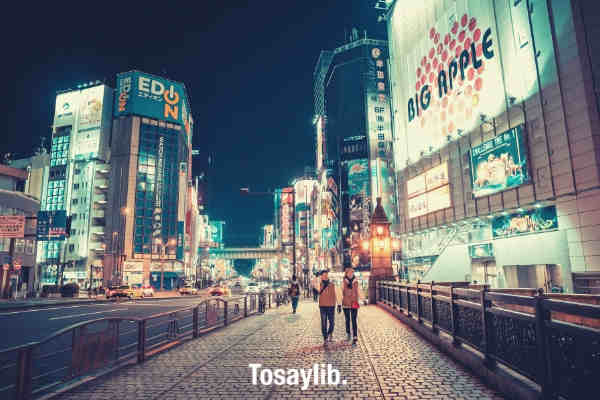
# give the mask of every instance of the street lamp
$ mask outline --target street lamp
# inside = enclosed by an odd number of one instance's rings
[[[384,279],[389,279],[393,277],[392,258],[392,247],[390,231],[390,223],[381,204],[381,198],[378,196],[375,209],[371,218],[370,227],[371,236],[370,240],[371,260],[371,271],[369,279],[369,302],[374,305],[376,301],[376,281]]]

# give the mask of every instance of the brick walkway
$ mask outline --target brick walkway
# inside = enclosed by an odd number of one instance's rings
[[[150,359],[141,365],[132,366],[63,394],[59,399],[162,399],[347,399],[501,399],[502,397],[488,388],[478,379],[431,346],[410,329],[384,311],[374,306],[362,307],[359,311],[359,343],[356,347],[345,343],[344,314],[336,314],[336,328],[333,343],[324,350],[320,328],[320,318],[316,304],[302,301],[297,315],[290,314],[288,306],[246,319]],[[336,386],[310,386],[304,392],[297,386],[271,386],[253,385],[249,363],[258,363],[271,368],[311,368],[314,363],[330,364],[339,371],[348,384]]]

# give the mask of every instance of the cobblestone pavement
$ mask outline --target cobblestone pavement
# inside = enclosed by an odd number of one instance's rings
[[[60,396],[59,400],[86,399],[94,400],[123,398],[130,399],[402,399],[501,399],[502,397],[485,386],[482,382],[423,340],[409,328],[386,312],[374,306],[362,307],[359,311],[359,343],[355,347],[345,341],[345,325],[343,315],[336,313],[336,326],[333,343],[324,348],[320,328],[320,318],[316,304],[307,301],[300,304],[298,314],[291,314],[288,306],[246,319],[152,358],[141,364],[122,369],[114,374],[79,387]],[[347,382],[338,386],[310,385],[306,391],[295,385],[272,386],[253,385],[250,363],[258,363],[267,368],[312,368],[313,364],[331,364]]]

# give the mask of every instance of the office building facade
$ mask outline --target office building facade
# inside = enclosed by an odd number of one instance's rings
[[[331,51],[322,51],[314,71],[314,88],[316,147],[316,157],[319,181],[327,185],[320,188],[329,206],[322,207],[328,215],[320,221],[328,222],[322,227],[322,243],[331,241],[332,226],[340,228],[333,238],[343,256],[338,265],[351,265],[360,270],[370,270],[370,257],[361,244],[369,237],[369,219],[377,197],[381,197],[389,219],[395,224],[396,215],[395,177],[393,173],[393,160],[390,104],[387,65],[387,41],[368,39],[365,33],[362,39],[354,29],[349,42]],[[336,212],[326,211],[333,205]],[[335,185],[328,184],[331,179]]]
[[[600,256],[600,142],[598,134],[599,108],[598,95],[593,90],[597,76],[595,45],[590,35],[596,30],[592,1],[549,1],[433,0],[406,9],[397,1],[388,1],[387,19],[394,112],[395,168],[398,181],[399,222],[396,227],[403,240],[402,274],[411,280],[458,281],[475,281],[497,287],[541,287],[548,291],[580,291],[577,287],[599,286]]]
[[[72,218],[71,236],[63,240],[41,241],[38,251],[38,262],[41,268],[41,284],[50,284],[61,283],[74,282],[83,287],[100,284],[105,242],[104,227],[107,198],[108,180],[113,89],[97,81],[81,85],[76,89],[64,91],[57,95],[53,124],[48,174],[44,173],[44,186],[42,190],[41,211],[63,211]]]
[[[130,284],[150,284],[156,288],[171,289],[183,278],[186,267],[186,218],[191,182],[191,144],[193,125],[188,95],[183,84],[139,71],[130,71],[118,75],[115,97],[111,162],[111,182],[106,224],[109,243],[105,257],[107,261],[104,277],[105,281],[122,282]],[[190,234],[187,241],[189,246]]]

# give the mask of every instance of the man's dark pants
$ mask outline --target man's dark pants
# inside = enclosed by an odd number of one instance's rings
[[[323,337],[326,338],[333,333],[334,328],[335,310],[335,306],[321,306],[320,309],[321,320],[322,330]],[[328,320],[329,322],[329,328],[328,325]]]
[[[316,302],[318,299],[318,291],[317,289],[313,289],[313,300]]]

